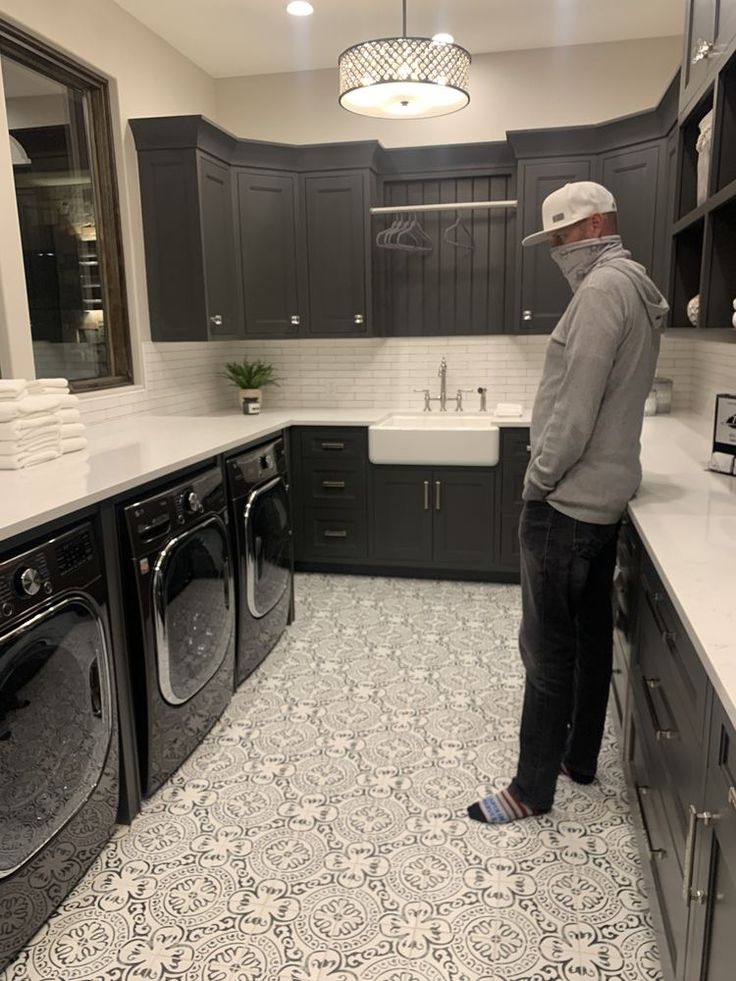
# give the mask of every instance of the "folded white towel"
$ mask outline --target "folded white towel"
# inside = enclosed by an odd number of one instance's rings
[[[0,400],[5,401],[25,397],[28,391],[26,379],[0,379]]]
[[[37,434],[31,431],[16,439],[0,440],[0,454],[5,455],[12,455],[18,452],[23,452],[32,449],[49,448],[54,446],[58,447],[61,436],[58,431],[49,432],[41,430]]]
[[[87,446],[87,439],[82,436],[74,436],[76,437],[62,438],[61,445],[62,453],[67,453],[85,449]]]
[[[52,412],[59,407],[60,398],[56,396],[40,395],[30,395],[25,398],[6,402],[0,402],[0,422],[8,422],[23,416],[29,415],[33,413],[47,413]]]
[[[65,394],[61,393],[59,397],[59,408],[78,408],[79,400],[77,396],[72,394]]]
[[[61,454],[59,449],[51,449],[47,450],[43,450],[33,453],[28,453],[6,456],[0,456],[0,470],[14,470],[32,466],[58,458]]]
[[[28,381],[28,386],[30,389],[37,388],[68,389],[68,380],[64,378],[42,378]]]
[[[63,423],[61,426],[61,438],[67,438],[73,436],[80,436],[84,434],[86,429],[85,425],[82,423],[76,422],[78,423]]]
[[[40,413],[36,415],[31,415],[4,422],[0,421],[0,439],[11,439],[29,431],[42,430],[59,431],[61,426],[60,421],[55,413]]]
[[[79,410],[74,408],[59,408],[56,413],[61,423],[69,423],[81,421],[81,414]]]
[[[523,408],[521,404],[511,403],[498,403],[493,411],[493,415],[501,417],[520,417],[523,413]]]

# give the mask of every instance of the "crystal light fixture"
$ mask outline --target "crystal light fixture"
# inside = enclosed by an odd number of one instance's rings
[[[469,103],[468,80],[471,57],[467,50],[458,45],[441,40],[406,36],[406,0],[402,0],[402,36],[364,41],[343,51],[338,60],[340,90],[339,101],[343,108],[362,115],[390,119],[426,118],[448,114],[464,108]]]

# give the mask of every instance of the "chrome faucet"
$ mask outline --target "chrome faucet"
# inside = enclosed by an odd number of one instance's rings
[[[443,356],[441,360],[438,372],[438,375],[440,379],[440,394],[439,398],[440,404],[440,411],[445,413],[447,399],[446,386],[447,364],[446,358]]]

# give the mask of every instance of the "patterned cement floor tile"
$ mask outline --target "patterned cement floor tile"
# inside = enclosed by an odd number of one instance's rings
[[[314,575],[297,577],[297,620],[259,671],[242,686],[213,732],[128,828],[120,828],[86,877],[0,981],[431,981],[577,981],[581,978],[659,981],[661,972],[613,733],[607,730],[598,784],[582,788],[561,777],[553,812],[541,818],[493,829],[468,821],[464,807],[481,794],[506,784],[515,766],[523,679],[515,642],[520,614],[518,588],[512,586]]]

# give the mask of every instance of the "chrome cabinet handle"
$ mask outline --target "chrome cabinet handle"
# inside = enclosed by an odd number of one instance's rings
[[[729,786],[728,800],[729,804],[736,810],[736,788]]]
[[[522,317],[523,321],[527,322],[532,320],[533,316],[532,311],[527,309],[522,312]]]
[[[328,529],[323,532],[324,537],[329,538],[347,538],[347,531],[343,529],[337,530],[330,530]]]
[[[301,321],[300,315],[296,314],[290,315],[290,324],[296,326],[300,325]]]
[[[344,489],[346,486],[346,482],[343,480],[322,480],[322,487],[326,489]]]
[[[657,741],[667,741],[672,740],[678,737],[678,731],[675,729],[665,729],[660,726],[650,691],[655,690],[661,687],[661,680],[658,678],[645,678],[643,680],[645,684],[644,689],[645,698],[651,722],[654,729]]]
[[[663,597],[661,593],[649,589],[645,582],[644,589],[648,604],[661,638],[664,643],[673,651],[677,641],[677,633],[668,628],[661,611],[660,606]]]
[[[696,64],[701,61],[708,59],[716,53],[716,47],[714,42],[706,40],[702,38],[698,38],[693,48],[691,63]]]
[[[531,446],[530,444],[526,444],[526,448],[525,446],[526,452],[530,453],[531,451]]]
[[[425,511],[429,510],[429,481],[425,480],[423,483],[424,491],[424,509]]]
[[[651,860],[665,858],[666,854],[665,849],[659,848],[653,848],[644,810],[641,799],[649,793],[649,786],[635,784],[635,790],[637,797],[642,818],[642,825],[645,841],[647,853]]]
[[[436,494],[435,503],[435,510],[440,512],[441,508],[441,481],[435,481],[435,496]]]
[[[698,813],[696,808],[690,803],[689,812],[688,832],[686,842],[683,878],[682,898],[686,907],[690,906],[693,901],[701,905],[707,897],[707,893],[701,890],[692,890],[692,883],[696,834],[698,821],[702,821],[706,827],[717,820],[720,815],[706,811]]]
[[[357,325],[362,325],[364,322],[364,315],[359,313],[355,313],[353,318],[353,322]]]
[[[223,322],[223,318],[221,314],[217,314],[210,316],[209,321],[210,319],[210,324],[214,327],[218,327],[222,326]]]
[[[345,449],[345,442],[336,441],[332,442],[328,441],[322,441],[320,445],[322,449],[329,450],[333,450],[340,451]]]

